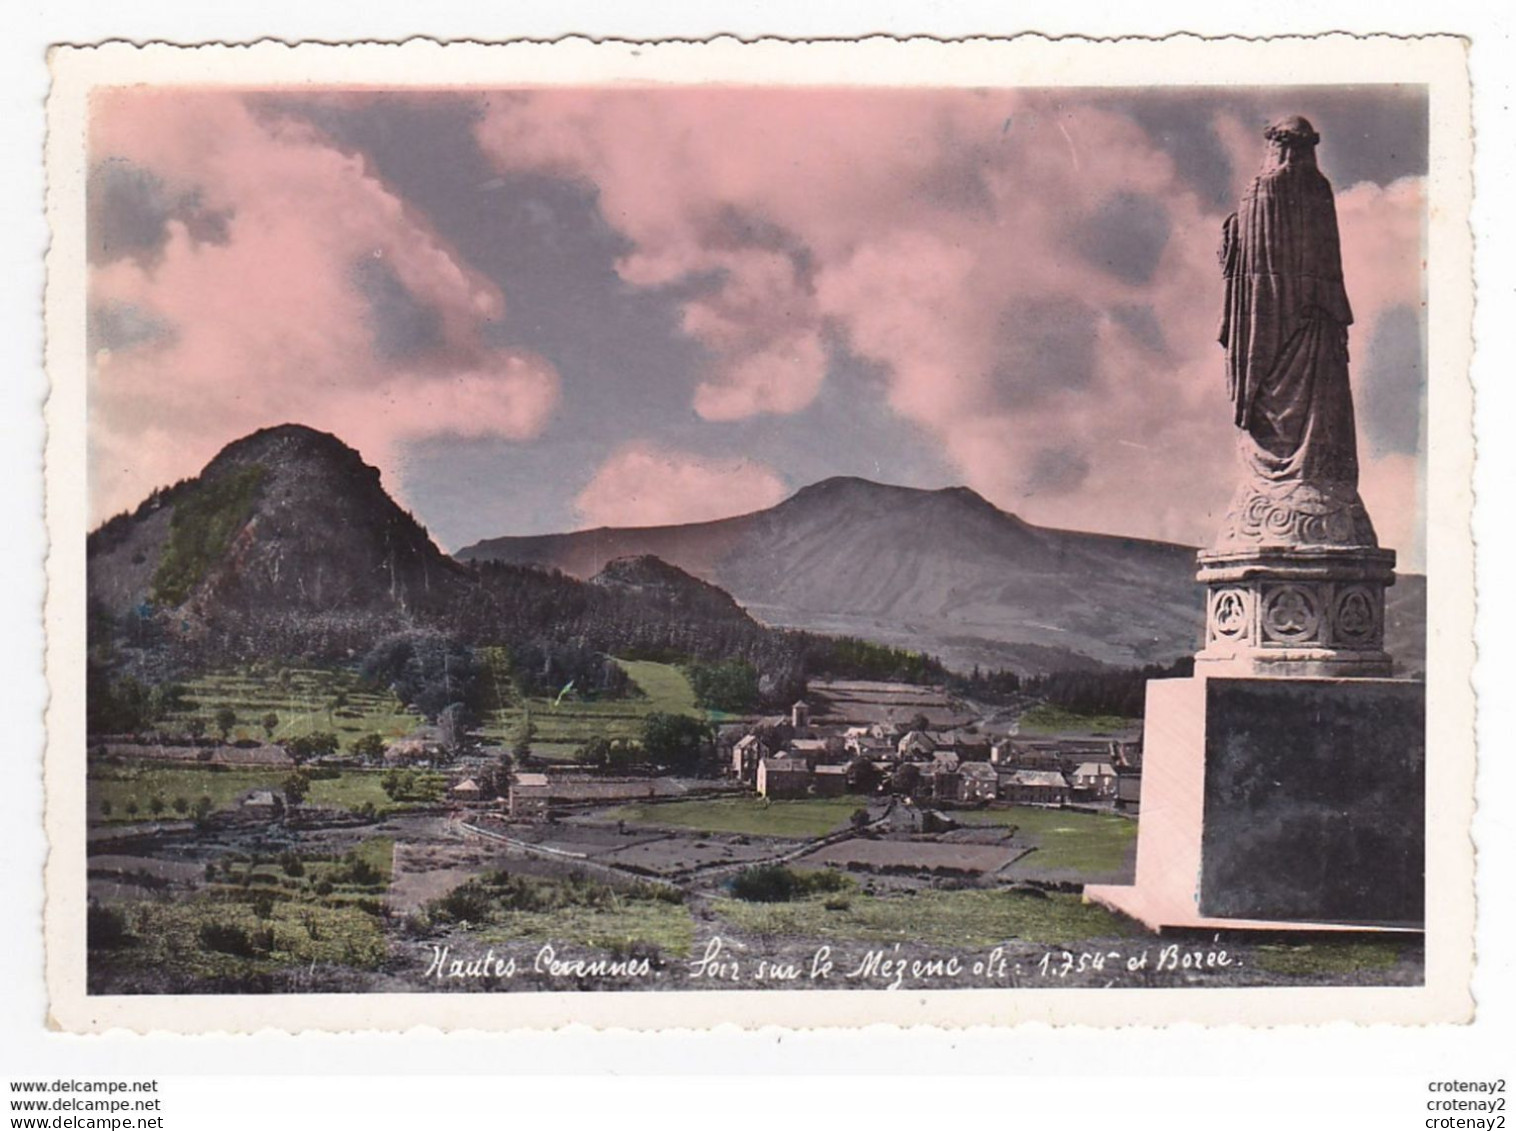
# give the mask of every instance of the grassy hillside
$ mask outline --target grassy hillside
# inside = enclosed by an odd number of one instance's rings
[[[704,718],[706,714],[696,706],[694,693],[683,671],[674,664],[619,660],[641,694],[622,699],[582,700],[571,691],[560,699],[543,697],[518,697],[512,688],[506,695],[507,705],[491,711],[480,732],[486,742],[512,745],[528,715],[536,735],[532,743],[533,755],[549,760],[570,760],[583,742],[596,737],[636,739],[641,733],[644,716],[654,712],[675,713]]]

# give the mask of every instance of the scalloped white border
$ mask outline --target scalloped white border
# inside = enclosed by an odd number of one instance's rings
[[[1473,145],[1464,40],[1332,35],[1273,39],[1133,38],[914,39],[598,42],[575,36],[550,42],[361,44],[131,45],[56,48],[49,57],[54,83],[48,106],[47,370],[52,386],[47,408],[46,493],[48,531],[46,823],[46,962],[50,1026],[70,1031],[208,1032],[551,1028],[573,1024],[634,1029],[787,1026],[929,1025],[950,1028],[1032,1022],[1087,1025],[1421,1023],[1470,1020],[1473,1009],[1474,850],[1469,831],[1474,808],[1472,437],[1472,243],[1469,226]],[[136,83],[260,87],[276,85],[410,87],[732,83],[793,85],[1038,86],[1269,85],[1398,82],[1430,87],[1428,274],[1429,320],[1428,719],[1428,865],[1426,985],[1415,988],[1108,989],[899,991],[706,991],[686,992],[90,997],[83,992],[84,855],[83,750],[85,459],[84,247],[85,107],[92,87]]]

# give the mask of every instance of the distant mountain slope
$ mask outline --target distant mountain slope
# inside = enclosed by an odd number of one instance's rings
[[[1106,664],[1127,665],[1166,662],[1197,650],[1203,625],[1201,590],[1194,580],[1196,550],[1180,545],[1035,527],[997,508],[966,487],[930,491],[883,485],[856,478],[835,478],[809,486],[773,508],[729,519],[679,526],[598,529],[558,535],[488,539],[458,552],[459,560],[529,563],[588,578],[614,558],[653,554],[731,593],[744,607],[769,624],[851,635],[939,654],[951,667],[1006,666],[1028,671]],[[1421,587],[1408,578],[1391,605],[1392,646],[1415,668],[1421,665]]]

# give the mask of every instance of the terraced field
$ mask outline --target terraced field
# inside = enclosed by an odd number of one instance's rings
[[[388,739],[404,737],[424,721],[417,713],[406,709],[392,693],[366,685],[354,671],[337,668],[246,668],[201,676],[186,682],[184,708],[169,715],[161,725],[170,732],[219,735],[217,712],[229,707],[236,719],[228,734],[229,740],[279,741],[319,732],[335,733],[345,751],[361,736],[377,733]],[[585,701],[571,693],[559,698],[518,698],[503,668],[503,654],[485,655],[494,672],[493,701],[506,704],[489,712],[479,734],[487,742],[511,746],[528,716],[535,730],[532,753],[543,759],[568,761],[585,741],[598,736],[632,739],[640,735],[644,717],[651,712],[679,713],[704,718],[708,715],[697,706],[689,681],[676,665],[642,661],[619,661],[643,694],[626,699]]]
[[[197,722],[207,735],[218,735],[217,711],[229,707],[237,718],[228,736],[235,740],[279,741],[319,732],[335,733],[345,750],[360,736],[377,732],[387,738],[402,737],[422,722],[418,715],[405,709],[392,693],[365,685],[354,671],[342,669],[285,667],[270,670],[246,669],[201,676],[185,683],[185,709],[170,715],[162,726],[171,731],[186,732]],[[264,721],[274,722],[271,731]]]

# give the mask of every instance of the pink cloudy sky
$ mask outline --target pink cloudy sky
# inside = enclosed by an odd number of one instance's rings
[[[387,486],[451,548],[497,534],[708,519],[770,505],[807,483],[839,473],[928,487],[962,483],[1033,522],[1204,544],[1213,533],[1234,481],[1230,420],[1215,329],[1221,293],[1215,251],[1220,224],[1258,165],[1267,119],[1304,112],[1322,133],[1321,164],[1338,189],[1366,499],[1384,540],[1414,569],[1421,564],[1424,97],[1386,88],[1233,91],[863,91],[707,89],[403,94],[121,90],[96,96],[91,159],[92,500],[96,519],[134,506],[151,488],[195,473],[225,443],[260,426],[295,420],[337,433],[382,469]]]

